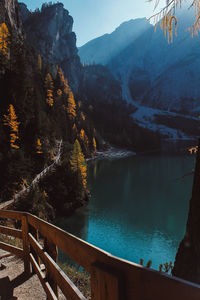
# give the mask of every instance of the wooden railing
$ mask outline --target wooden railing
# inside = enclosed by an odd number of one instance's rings
[[[47,295],[47,299],[58,299],[58,287],[68,300],[84,300],[86,299],[72,282],[56,263],[57,257],[57,249],[60,249],[90,273],[91,289],[91,300],[98,300],[175,300],[179,299],[184,300],[200,300],[200,286],[150,269],[145,268],[136,264],[118,258],[93,246],[82,240],[30,214],[20,212],[0,210],[0,218],[16,220],[19,228],[19,223],[21,223],[21,230],[0,225],[0,233],[21,239],[23,247],[19,248],[0,241],[0,248],[12,253],[22,258],[24,262],[25,273],[30,274],[32,268],[36,272]],[[41,264],[45,265],[45,271],[41,269]]]

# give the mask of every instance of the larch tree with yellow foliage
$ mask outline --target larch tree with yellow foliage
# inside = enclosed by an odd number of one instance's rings
[[[9,56],[9,52],[10,38],[10,34],[7,26],[6,23],[2,23],[0,26],[0,53],[1,53],[8,58]]]
[[[73,147],[73,151],[71,156],[70,161],[71,168],[73,172],[78,172],[78,173],[80,176],[81,182],[84,189],[88,188],[87,187],[87,167],[84,155],[83,155],[81,147],[79,142],[76,138],[76,140]]]
[[[70,89],[67,101],[67,109],[66,107],[67,113],[70,119],[74,119],[76,116],[76,105],[75,101],[74,96],[71,90]]]
[[[68,93],[69,95],[70,88],[68,82],[68,81],[69,80],[65,79],[62,69],[59,67],[58,66],[57,72],[58,78],[59,76],[60,83],[62,87],[63,92],[67,95]]]
[[[20,148],[18,147],[20,146],[16,145],[16,141],[19,139],[18,132],[19,134],[19,126],[20,122],[17,121],[17,118],[14,107],[12,104],[10,104],[7,115],[4,115],[4,119],[3,123],[4,125],[9,127],[10,131],[10,144],[11,148],[16,149]]]
[[[72,127],[72,132],[74,139],[75,137],[76,139],[78,130],[76,124],[74,123]]]
[[[89,140],[84,130],[85,129],[81,129],[80,133],[79,137],[80,135],[80,140],[85,149],[85,153],[87,153],[89,146]]]
[[[36,153],[38,154],[42,154],[43,153],[42,150],[42,144],[40,138],[37,138],[36,145]]]
[[[81,120],[84,121],[86,120],[86,118],[85,114],[81,111],[80,116]]]
[[[192,7],[196,8],[195,9],[195,13],[194,11],[195,16],[193,24],[188,28],[185,30],[190,31],[191,35],[198,35],[198,31],[200,30],[200,0],[192,0],[194,1],[186,0],[165,0],[165,6],[152,16],[150,19],[153,19],[155,24],[155,30],[158,24],[161,28],[163,30],[164,34],[168,36],[168,41],[169,43],[171,37],[171,43],[173,40],[173,24],[174,24],[175,31],[175,35],[177,31],[178,20],[175,15],[178,8],[181,8],[182,3],[188,3],[188,10]],[[158,0],[148,0],[148,2],[154,2],[155,4],[154,10],[158,9],[159,3],[162,1]]]
[[[96,155],[97,146],[95,137],[93,137],[93,150]]]
[[[45,80],[46,96],[46,103],[50,106],[52,107],[54,105],[54,101],[53,94],[54,86],[51,74],[49,72],[46,76]]]

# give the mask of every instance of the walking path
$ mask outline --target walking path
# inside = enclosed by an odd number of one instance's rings
[[[33,179],[32,183],[27,187],[23,187],[23,189],[14,196],[14,198],[8,201],[4,202],[1,204],[0,205],[0,210],[3,209],[4,209],[10,205],[18,200],[24,193],[29,192],[31,188],[49,173],[60,161],[61,160],[62,140],[58,141],[57,142],[57,146],[56,144],[57,152],[57,153],[54,159],[54,161],[51,165],[47,167]]]
[[[0,299],[3,300],[46,300],[46,295],[40,282],[36,274],[33,274],[29,277],[25,276],[24,271],[24,265],[22,260],[0,249]],[[59,299],[62,300],[67,299],[60,293]]]

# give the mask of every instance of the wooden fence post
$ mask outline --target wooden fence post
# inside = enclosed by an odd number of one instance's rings
[[[30,248],[28,236],[29,229],[28,226],[27,216],[25,215],[23,215],[22,218],[22,229],[23,247],[23,251],[24,269],[25,273],[29,276],[31,272],[30,267]]]
[[[58,250],[56,245],[50,241],[46,239],[45,238],[44,247],[44,251],[46,251],[51,257],[55,262],[57,262]],[[51,287],[58,299],[59,299],[58,287],[56,283],[53,279],[50,272],[46,269],[46,276],[47,280],[49,283]]]
[[[95,264],[92,266],[91,279],[91,299],[94,300],[125,300],[126,298],[123,287],[123,281],[118,274],[109,269],[109,268],[98,263],[99,264]]]
[[[39,239],[39,235],[38,230],[37,230],[31,226],[30,225],[29,231],[32,235],[38,242]],[[40,259],[36,252],[35,251],[31,245],[30,248],[30,254],[31,252],[34,257],[38,265],[40,266]],[[32,267],[33,274],[34,273],[36,272],[34,271]]]

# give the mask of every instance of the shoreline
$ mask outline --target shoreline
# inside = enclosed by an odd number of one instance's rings
[[[124,149],[119,149],[114,147],[110,147],[108,150],[102,151],[97,151],[96,155],[94,157],[86,159],[87,162],[90,161],[98,159],[113,159],[124,158],[132,156],[135,156],[136,154],[135,152]]]

